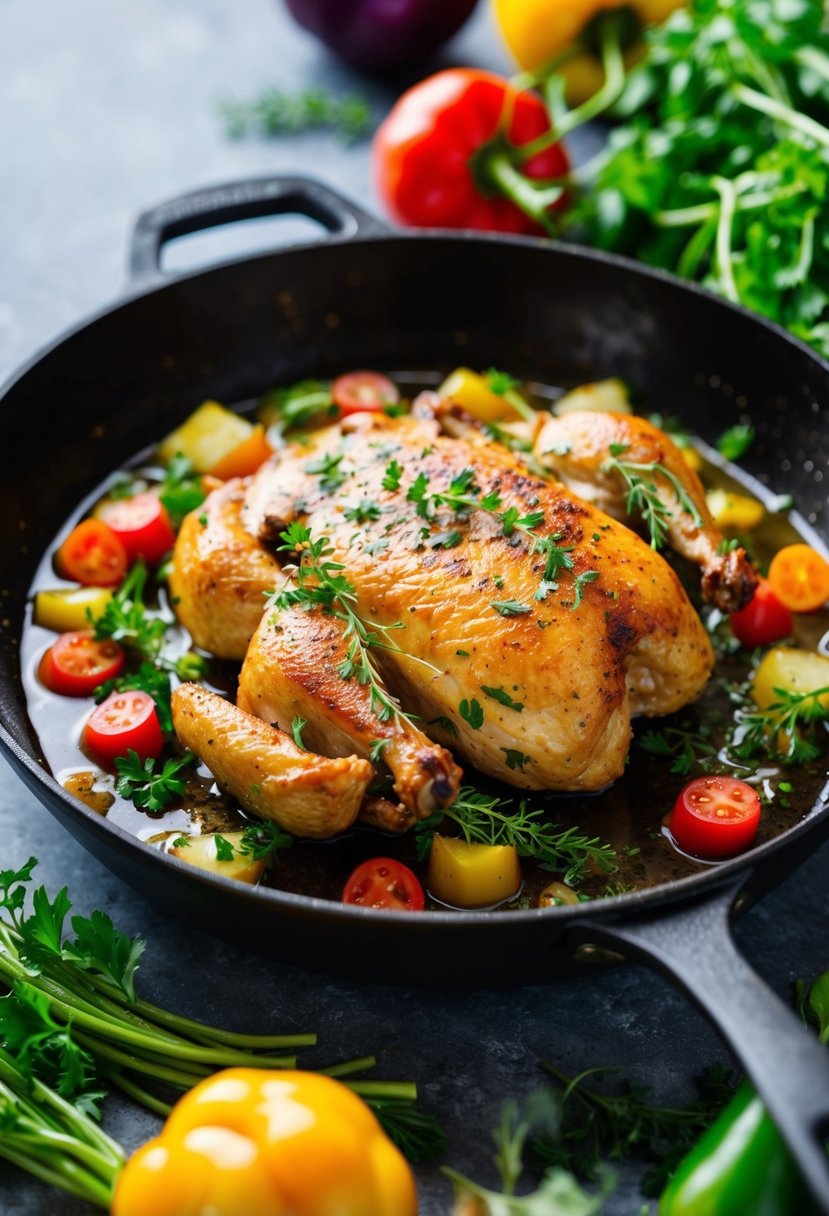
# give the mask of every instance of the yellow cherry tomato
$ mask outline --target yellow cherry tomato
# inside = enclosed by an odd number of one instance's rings
[[[483,907],[501,902],[516,894],[522,884],[520,864],[515,847],[466,842],[462,839],[444,837],[436,834],[431,849],[427,883],[430,894],[435,898],[450,905],[466,908]]]
[[[818,610],[829,598],[829,562],[810,546],[804,543],[796,543],[784,547],[775,555],[770,564],[768,578],[772,589],[782,603],[794,612],[809,612]]]
[[[34,604],[34,622],[40,626],[61,633],[85,630],[102,615],[113,594],[111,589],[91,586],[37,591]]]
[[[214,401],[205,401],[181,425],[163,440],[159,448],[160,458],[167,464],[178,452],[188,457],[196,473],[210,473],[233,453],[238,451],[254,434],[254,424]]]
[[[295,1071],[274,1072],[250,1069],[230,1069],[200,1083],[177,1103],[159,1137],[146,1144],[130,1159],[118,1182],[111,1216],[277,1216],[417,1216],[417,1199],[413,1174],[399,1150],[389,1141],[370,1109],[344,1085],[328,1077]]]
[[[724,531],[734,533],[749,531],[758,525],[765,515],[765,509],[762,503],[753,498],[718,487],[707,492],[706,502],[715,524]]]
[[[781,700],[780,691],[795,695],[803,695],[829,688],[829,658],[811,651],[788,647],[775,647],[766,653],[757,668],[752,683],[751,696],[760,709],[766,709]],[[829,708],[829,691],[817,698],[823,708]]]
[[[662,23],[675,8],[680,7],[682,0],[608,0],[493,0],[495,14],[505,41],[516,61],[526,70],[533,70],[559,57],[575,44],[586,27],[605,10],[624,8],[631,9],[643,25]],[[594,94],[603,85],[604,75],[600,61],[592,51],[578,51],[559,68],[567,84],[567,96],[571,105],[578,104]],[[624,55],[628,68],[642,55],[641,45],[635,42]]]

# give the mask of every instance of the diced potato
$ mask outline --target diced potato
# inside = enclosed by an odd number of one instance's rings
[[[578,895],[572,888],[561,882],[551,882],[541,892],[538,899],[538,907],[546,907],[566,905],[576,905],[580,903]]]
[[[253,424],[214,401],[206,401],[194,411],[188,419],[160,444],[159,453],[162,460],[167,463],[179,452],[190,460],[196,473],[209,473],[240,445],[250,438],[254,430]]]
[[[469,414],[485,423],[489,423],[520,416],[520,411],[514,408],[504,396],[494,393],[483,376],[465,367],[461,367],[452,372],[438,389],[438,394],[441,398],[450,399]]]
[[[823,688],[829,688],[829,658],[804,649],[781,647],[774,647],[764,656],[756,671],[752,685],[752,697],[759,708],[765,709],[781,699],[774,689],[802,695]],[[819,698],[822,706],[829,709],[829,691]]]
[[[210,473],[213,477],[225,481],[235,477],[245,477],[254,473],[272,455],[273,451],[266,437],[264,427],[258,423],[252,430],[249,436],[211,468]]]
[[[520,863],[515,848],[511,846],[494,846],[435,835],[430,856],[427,884],[432,896],[445,903],[464,908],[485,907],[508,899],[519,890],[521,883]]]
[[[219,859],[216,842],[216,834],[186,836],[187,844],[174,845],[168,850],[171,854],[198,868],[214,874],[252,884],[259,882],[266,865],[266,860],[256,860],[246,854],[240,854],[239,849],[243,836],[242,832],[221,833],[223,840],[233,847],[234,853],[232,860],[224,861]]]
[[[34,604],[34,620],[37,625],[58,632],[64,632],[88,629],[103,613],[112,598],[112,589],[91,587],[79,587],[37,591]]]
[[[583,385],[572,390],[559,399],[553,407],[553,413],[558,417],[574,412],[610,412],[622,414],[631,414],[632,410],[627,387],[621,380],[613,378],[602,381]]]
[[[707,492],[706,501],[715,524],[724,531],[731,532],[749,531],[759,524],[765,513],[765,507],[756,499],[720,488],[716,488]]]

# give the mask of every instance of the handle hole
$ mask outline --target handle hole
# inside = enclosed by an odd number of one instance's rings
[[[294,214],[287,214],[234,221],[208,230],[188,234],[171,239],[164,244],[161,254],[161,267],[164,272],[178,274],[237,257],[321,239],[326,233],[325,227],[311,218]]]

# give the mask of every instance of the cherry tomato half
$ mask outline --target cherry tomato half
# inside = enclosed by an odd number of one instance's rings
[[[796,612],[809,612],[818,610],[829,598],[829,562],[810,546],[803,542],[786,546],[777,553],[770,563],[769,572],[769,583],[777,598],[788,608]]]
[[[360,370],[345,374],[336,379],[332,386],[332,395],[343,416],[366,411],[381,411],[386,406],[399,402],[399,391],[390,379],[378,372]]]
[[[380,127],[373,143],[374,174],[378,191],[392,216],[400,223],[417,227],[463,228],[531,234],[541,233],[543,228],[500,191],[492,159],[515,161],[517,149],[550,131],[549,117],[541,98],[533,92],[516,90],[505,78],[483,70],[459,68],[438,72],[404,93]],[[526,178],[551,179],[563,177],[570,165],[561,144],[554,144],[514,169]],[[566,204],[566,196],[555,204],[556,208]]]
[[[91,518],[84,520],[74,528],[59,548],[56,555],[56,565],[62,575],[86,586],[114,586],[123,579],[128,563],[127,553],[121,541],[107,524],[100,520]]]
[[[118,675],[124,666],[125,658],[123,649],[115,642],[109,639],[96,641],[91,631],[73,631],[63,633],[44,654],[39,665],[38,674],[42,683],[53,692],[68,696],[90,696],[98,685]]]
[[[714,859],[732,856],[749,847],[757,834],[761,811],[759,795],[753,787],[742,781],[725,776],[714,775],[693,779],[680,793],[669,819],[670,830],[680,847],[687,852],[701,857]]]
[[[345,884],[342,898],[344,903],[376,908],[410,911],[422,911],[425,906],[425,897],[423,889],[415,874],[405,865],[393,859],[382,857],[365,861],[354,870]]]
[[[156,565],[175,543],[175,533],[167,509],[154,491],[147,491],[128,498],[104,502],[98,510],[98,518],[112,530],[125,548],[129,564],[142,557],[148,565]]]
[[[751,600],[746,607],[730,615],[730,623],[733,634],[744,646],[753,648],[758,646],[769,645],[791,635],[793,631],[793,619],[790,610],[780,601],[767,580],[761,578]]]
[[[144,691],[132,690],[123,692],[114,692],[92,711],[84,727],[82,741],[84,746],[103,767],[114,768],[115,758],[125,757],[129,750],[134,750],[142,761],[149,757],[157,758],[163,749],[164,739],[153,699]]]

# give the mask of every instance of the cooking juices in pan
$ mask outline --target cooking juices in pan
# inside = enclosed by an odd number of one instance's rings
[[[792,738],[767,731],[765,745],[749,746],[755,707],[745,693],[768,646],[753,649],[755,622],[750,622],[740,647],[727,618],[700,603],[698,572],[664,549],[709,628],[718,659],[704,696],[668,719],[637,719],[625,773],[600,794],[549,794],[511,789],[465,768],[463,798],[484,797],[492,810],[523,826],[521,840],[530,845],[542,835],[555,842],[543,857],[521,856],[519,890],[499,906],[523,908],[606,897],[667,882],[714,863],[681,851],[666,819],[690,779],[718,774],[746,780],[759,794],[762,807],[757,842],[768,840],[794,824],[813,807],[826,778],[826,696],[812,698],[797,720],[799,745],[796,765],[781,760]],[[95,701],[44,672],[43,655],[67,626],[59,608],[55,619],[40,595],[37,620],[27,621],[22,644],[22,665],[31,722],[50,770],[67,790],[147,844],[229,876],[333,900],[356,900],[378,877],[375,866],[354,873],[363,863],[382,856],[413,870],[426,892],[426,909],[446,906],[438,874],[427,869],[433,828],[394,835],[359,825],[333,840],[310,843],[271,829],[261,832],[233,798],[219,790],[207,768],[193,764],[169,770],[171,779],[154,800],[136,769],[132,785],[116,790],[116,776],[108,767],[87,725]],[[716,516],[728,536],[738,537],[762,571],[783,547],[803,541],[784,502],[760,507],[769,494],[699,443],[685,450],[698,468]],[[189,636],[175,621],[162,565],[147,578],[144,594],[149,616],[160,614],[168,624],[157,662],[176,681],[198,674],[205,686],[234,699],[239,666],[193,654]],[[144,454],[81,503],[39,566],[31,594],[72,586],[56,572],[56,552],[81,517],[103,513],[118,531],[120,504],[165,477],[158,451]],[[437,383],[437,376],[401,372],[390,386],[381,376],[344,384],[345,414],[361,408],[379,392],[382,406],[393,413],[406,407],[391,398]],[[829,612],[824,608],[794,615],[793,631],[782,644],[825,655],[829,638]],[[267,454],[262,428],[245,426],[227,440],[234,452],[219,472],[230,477]],[[264,398],[265,421],[304,420],[294,395]],[[307,386],[305,412],[321,424],[330,419],[329,386]],[[521,394],[537,408],[549,408],[562,392],[533,384]],[[599,404],[624,407],[624,393],[614,384],[598,389]],[[493,440],[520,444],[520,426],[503,428],[489,421]],[[73,629],[83,628],[87,593],[94,612],[96,591],[80,592]],[[186,510],[188,489],[198,497],[198,481],[179,477],[180,509]],[[151,769],[158,775],[177,750],[169,741]],[[447,817],[435,829],[442,837],[459,835],[457,823]],[[475,391],[488,387],[472,381],[460,386],[476,413]],[[390,779],[379,763],[377,793],[390,792]],[[125,673],[136,672],[141,659],[127,648]],[[386,878],[410,899],[393,863]],[[516,386],[507,377],[494,385],[500,393],[516,393]],[[736,434],[723,447],[734,452],[749,436]],[[592,405],[598,392],[591,391],[573,404]],[[62,573],[76,569],[63,553]],[[156,548],[167,547],[162,527]],[[127,511],[128,522],[135,523],[135,506]],[[142,709],[139,690],[134,709]]]

